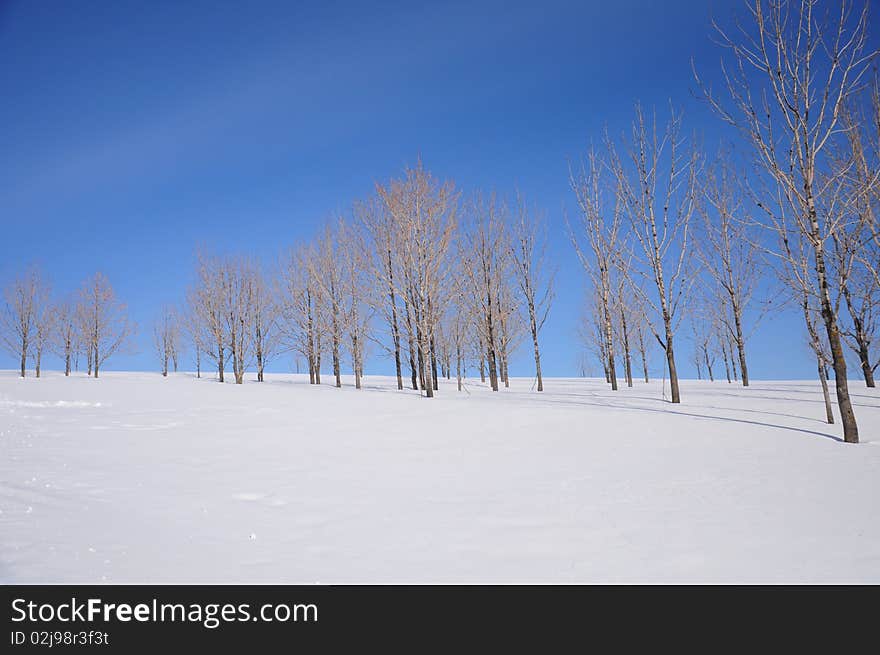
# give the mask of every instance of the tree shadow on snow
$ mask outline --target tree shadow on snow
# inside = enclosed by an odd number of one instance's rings
[[[687,417],[736,423],[792,431],[830,439],[839,442],[845,442],[842,438],[835,435],[808,429],[740,418],[707,415],[694,412],[688,412],[670,408],[671,404],[666,401],[660,401],[668,404],[666,408],[643,407],[613,403],[596,402],[585,400],[581,397],[580,401],[560,401],[548,398],[539,399],[539,402],[550,404],[591,405],[599,407],[624,410],[649,412],[665,414],[673,414]],[[780,414],[801,420],[805,417]],[[741,411],[736,408],[728,411]],[[760,413],[759,410],[751,410]]]

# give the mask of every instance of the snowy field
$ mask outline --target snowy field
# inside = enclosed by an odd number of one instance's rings
[[[265,384],[223,385],[183,373],[166,379],[148,373],[105,373],[99,380],[48,373],[41,381],[2,371],[0,383],[0,582],[285,582],[290,583],[411,582],[880,582],[880,394],[853,381],[854,398],[864,444],[839,443],[840,426],[826,426],[818,382],[757,382],[750,390],[722,382],[684,382],[680,407],[662,402],[660,382],[612,392],[597,380],[549,379],[544,394],[529,393],[531,381],[513,380],[511,389],[494,395],[477,382],[461,395],[445,381],[434,401],[396,390],[392,379],[367,377],[366,390],[309,386],[304,376],[271,375]]]

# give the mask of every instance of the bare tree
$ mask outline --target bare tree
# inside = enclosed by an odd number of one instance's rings
[[[83,285],[80,294],[80,304],[82,308],[82,318],[83,340],[90,355],[91,369],[95,378],[99,378],[99,370],[110,357],[126,345],[135,332],[136,326],[128,319],[126,306],[117,299],[114,290],[105,276],[99,271]]]
[[[0,324],[0,338],[4,347],[11,353],[20,357],[20,377],[26,377],[27,359],[36,337],[37,323],[36,316],[45,311],[45,306],[48,302],[48,286],[38,268],[32,267],[15,279],[5,290],[5,310],[2,315],[2,324]]]
[[[622,212],[629,221],[630,232],[636,243],[632,269],[633,277],[639,276],[650,283],[656,293],[648,294],[644,285],[634,282],[632,288],[640,294],[643,302],[662,323],[659,327],[649,318],[647,324],[665,353],[669,372],[672,403],[680,403],[679,383],[674,351],[674,338],[682,302],[694,279],[689,267],[691,262],[690,223],[695,204],[697,177],[700,158],[696,147],[686,148],[681,136],[681,117],[673,111],[664,131],[658,130],[655,117],[648,126],[641,107],[637,106],[631,141],[625,146],[628,163],[621,159],[613,142],[608,138],[609,165],[615,177],[617,196]]]
[[[49,343],[49,347],[64,363],[64,376],[69,376],[72,369],[72,362],[75,358],[77,349],[78,329],[77,316],[79,312],[75,302],[70,298],[59,303],[55,309],[54,333]]]
[[[768,225],[782,240],[803,239],[810,247],[813,266],[809,292],[816,295],[830,348],[845,442],[858,443],[858,429],[848,389],[845,357],[837,314],[832,298],[834,281],[829,275],[826,250],[830,239],[842,227],[829,208],[836,204],[836,180],[827,174],[827,151],[845,130],[841,119],[848,100],[858,90],[876,52],[867,48],[868,2],[853,15],[853,2],[841,0],[838,12],[824,21],[814,14],[817,0],[751,0],[748,25],[740,23],[734,36],[715,26],[732,59],[723,65],[727,91],[733,106],[728,108],[704,87],[706,97],[722,119],[739,128],[753,147],[758,165],[774,183],[791,213],[790,221],[782,220],[786,213],[765,208]]]
[[[340,245],[341,264],[342,314],[344,326],[349,342],[349,348],[356,389],[361,389],[366,348],[370,333],[370,326],[375,303],[372,297],[375,288],[368,264],[367,248],[362,234],[353,226],[340,221],[337,235]]]
[[[730,161],[730,153],[723,148],[705,172],[701,201],[696,204],[702,219],[702,230],[695,251],[717,292],[718,298],[715,307],[723,307],[729,311],[716,312],[715,317],[729,334],[731,341],[735,344],[743,386],[749,386],[749,379],[745,345],[744,312],[749,305],[761,279],[762,262],[758,248],[747,229],[751,219],[743,215],[742,197],[739,180],[743,179],[736,171]]]
[[[846,199],[845,210],[850,216],[844,223],[845,229],[839,229],[831,235],[838,283],[844,299],[849,319],[841,318],[841,331],[845,342],[857,356],[867,387],[875,387],[874,373],[880,360],[874,361],[871,352],[877,331],[877,315],[880,302],[880,227],[878,221],[880,198],[880,105],[880,85],[875,77],[872,96],[872,120],[865,118],[856,106],[846,108],[842,122],[846,126],[847,144],[841,149],[842,154],[834,157],[834,166],[842,180]]]
[[[178,311],[172,307],[166,305],[162,309],[159,319],[155,322],[153,334],[154,346],[161,363],[161,370],[163,377],[167,377],[169,369],[169,361],[173,364],[176,373],[177,367],[176,363],[181,341],[181,323]]]
[[[342,220],[338,218],[333,226],[327,225],[317,243],[314,256],[308,260],[313,278],[320,288],[323,302],[319,307],[321,318],[318,322],[318,326],[323,329],[318,332],[318,340],[324,331],[330,339],[333,372],[336,387],[341,387],[341,352],[344,335],[342,267],[342,255],[339,237],[342,226]],[[318,347],[318,357],[317,368],[320,369],[320,347]]]
[[[498,348],[500,327],[498,313],[499,285],[502,279],[498,272],[504,270],[508,252],[503,206],[494,194],[486,198],[478,194],[469,205],[469,225],[460,244],[459,258],[463,265],[469,288],[481,352],[485,351],[485,359],[490,385],[493,391],[499,391],[499,358]]]
[[[373,294],[376,309],[384,318],[388,325],[391,339],[390,351],[394,359],[398,390],[403,390],[402,359],[399,295],[395,290],[395,277],[400,277],[397,249],[399,230],[393,215],[376,195],[364,202],[356,203],[354,210],[355,216],[362,226],[372,252],[370,263],[376,287],[383,292]],[[415,369],[414,365],[411,370],[414,379]]]
[[[252,275],[253,328],[254,332],[253,339],[258,382],[263,382],[265,368],[270,361],[278,354],[281,334],[279,322],[280,308],[275,297],[275,285],[266,279],[265,273],[255,266]]]
[[[310,384],[319,384],[319,320],[319,285],[313,274],[314,268],[309,261],[314,255],[307,246],[301,246],[290,251],[282,261],[279,283],[280,327],[287,347],[301,354],[306,360],[308,367]]]
[[[224,305],[225,299],[224,264],[222,258],[200,252],[197,256],[196,282],[189,294],[189,301],[191,309],[193,339],[196,345],[197,356],[203,353],[216,363],[219,383],[225,382],[225,369],[227,350],[227,336]]]
[[[395,289],[403,299],[407,312],[407,327],[411,337],[410,353],[414,349],[420,378],[427,397],[433,397],[436,384],[436,370],[434,346],[435,330],[443,313],[444,293],[448,286],[448,273],[447,258],[456,226],[457,195],[451,182],[440,183],[424,168],[420,160],[415,167],[406,169],[403,178],[395,180],[384,186],[377,184],[377,192],[400,229],[399,250],[401,277],[395,283]]]
[[[529,332],[532,340],[536,373],[537,391],[543,391],[543,382],[538,335],[547,319],[553,298],[553,273],[546,270],[546,234],[541,219],[533,212],[529,212],[522,197],[517,195],[516,219],[513,228],[513,246],[512,259],[516,273],[522,299],[526,309]]]
[[[620,258],[620,235],[621,229],[619,196],[612,186],[610,208],[608,194],[608,183],[603,176],[607,166],[591,148],[586,163],[582,163],[578,172],[570,170],[569,177],[570,185],[575,194],[580,211],[581,231],[586,234],[589,250],[581,247],[578,236],[569,224],[570,237],[580,260],[589,275],[596,290],[599,313],[604,341],[602,351],[609,359],[603,366],[613,390],[618,390],[615,359],[614,332],[614,283],[615,261]]]
[[[233,369],[235,384],[243,384],[245,371],[250,364],[254,349],[255,319],[255,283],[256,275],[253,263],[241,257],[227,259],[222,267],[223,315]]]
[[[35,377],[39,378],[41,374],[41,366],[43,354],[46,349],[50,348],[54,334],[57,318],[56,308],[50,304],[48,294],[48,287],[44,287],[42,293],[38,296],[34,308],[34,336],[31,350],[35,371]]]

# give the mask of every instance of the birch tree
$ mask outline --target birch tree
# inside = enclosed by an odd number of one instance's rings
[[[729,334],[729,338],[735,345],[743,386],[749,386],[744,313],[750,304],[761,278],[762,260],[753,236],[747,233],[751,218],[744,215],[743,196],[739,181],[744,178],[732,166],[729,152],[722,149],[707,169],[703,181],[701,198],[697,205],[702,221],[700,237],[695,251],[719,296],[716,307],[723,307],[729,311],[716,312],[715,316]]]
[[[679,313],[693,280],[690,226],[694,209],[700,156],[695,145],[688,146],[681,136],[681,116],[674,111],[663,130],[659,129],[655,117],[648,123],[641,108],[637,105],[631,140],[623,146],[626,159],[622,158],[613,142],[608,138],[609,165],[615,178],[617,197],[622,213],[628,221],[630,234],[635,243],[633,247],[633,275],[642,278],[645,284],[634,282],[633,287],[654,317],[659,317],[659,326],[650,316],[647,323],[657,342],[665,352],[670,381],[672,403],[680,403],[679,381],[675,358],[674,339],[680,318]],[[646,292],[652,286],[653,293]]]
[[[569,224],[570,236],[576,252],[596,291],[603,341],[602,351],[609,359],[603,366],[613,390],[619,390],[616,372],[614,337],[614,300],[613,295],[615,260],[620,257],[621,205],[613,186],[609,197],[605,175],[606,165],[592,148],[586,162],[582,162],[579,171],[570,170],[569,181],[577,200],[581,225],[580,230],[586,237],[588,248],[581,246],[579,236]]]
[[[538,335],[547,319],[553,298],[553,273],[546,270],[546,234],[541,219],[533,212],[529,212],[522,197],[518,195],[516,207],[516,218],[513,228],[513,238],[512,259],[522,300],[525,306],[529,333],[531,337],[534,357],[537,391],[543,391],[543,382]]]

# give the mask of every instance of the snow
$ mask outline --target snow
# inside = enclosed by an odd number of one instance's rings
[[[308,385],[304,376],[270,375],[266,383],[222,384],[187,374],[103,373],[100,380],[49,373],[39,380],[1,371],[0,382],[0,581],[9,583],[176,582],[328,583],[453,582],[880,582],[880,394],[854,381],[852,387],[863,444],[840,443],[840,426],[826,426],[817,382],[756,382],[749,390],[724,382],[683,382],[681,406],[664,403],[660,381],[612,392],[598,380],[547,379],[545,393],[531,392],[531,380],[513,379],[511,389],[494,394],[472,379],[465,394],[444,381],[435,400],[396,389],[392,378],[367,377],[365,390]]]

